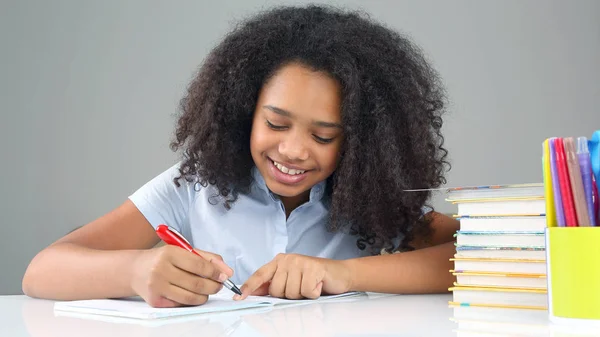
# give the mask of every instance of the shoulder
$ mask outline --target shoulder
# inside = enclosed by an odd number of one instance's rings
[[[196,181],[182,177],[179,170],[181,163],[178,162],[165,170],[147,182],[133,193],[130,198],[133,202],[137,204],[144,201],[154,200],[155,199],[167,201],[184,201],[187,203],[193,199],[198,188]]]
[[[189,212],[192,206],[201,193],[203,189],[198,189],[195,180],[187,179],[181,175],[179,170],[181,163],[176,163],[151,179],[129,196],[129,199],[155,228],[160,224],[166,223],[180,231],[184,231],[188,223]]]

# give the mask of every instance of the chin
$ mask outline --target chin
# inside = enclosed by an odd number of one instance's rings
[[[284,197],[295,197],[309,190],[303,186],[284,186],[277,182],[268,182],[267,186],[271,192],[279,196]]]

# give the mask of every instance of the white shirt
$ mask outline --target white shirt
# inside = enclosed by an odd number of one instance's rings
[[[322,201],[325,188],[325,181],[320,183],[311,188],[309,201],[295,208],[287,220],[282,202],[269,191],[262,176],[255,166],[252,171],[254,181],[248,194],[241,194],[229,210],[225,209],[221,199],[210,198],[217,193],[217,188],[211,185],[204,187],[198,186],[181,179],[179,189],[173,182],[173,178],[178,176],[178,163],[144,185],[129,197],[154,228],[161,224],[166,224],[178,230],[195,248],[221,255],[227,265],[234,269],[234,275],[230,280],[236,284],[242,284],[259,268],[270,261],[279,253],[293,253],[333,259],[346,259],[369,255],[369,248],[361,251],[356,245],[357,237],[342,233],[329,233],[326,228],[328,210]]]

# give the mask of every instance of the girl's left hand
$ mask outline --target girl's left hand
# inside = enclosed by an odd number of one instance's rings
[[[336,260],[313,257],[295,254],[278,254],[273,260],[260,268],[249,278],[241,288],[242,296],[235,295],[233,299],[244,299],[250,295],[263,296],[267,294],[278,298],[299,299],[305,298],[316,299],[323,293],[332,294],[339,294],[350,291],[352,282],[351,273],[346,260]]]

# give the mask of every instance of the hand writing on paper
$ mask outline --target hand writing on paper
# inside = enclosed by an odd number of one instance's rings
[[[269,295],[280,298],[297,299],[305,298],[316,299],[323,293],[332,294],[338,294],[350,291],[352,282],[350,270],[344,260],[335,260],[305,256],[296,254],[278,254],[273,260],[260,268],[251,276],[241,288],[242,296],[235,295],[234,299],[244,299],[250,295]]]
[[[143,251],[135,261],[131,281],[131,288],[150,305],[154,307],[174,307],[186,305],[201,305],[207,301],[209,295],[216,294],[222,287],[221,282],[233,275],[232,269],[227,266],[219,255],[197,250],[196,251],[202,256],[198,256],[178,247],[168,245],[159,248]]]

